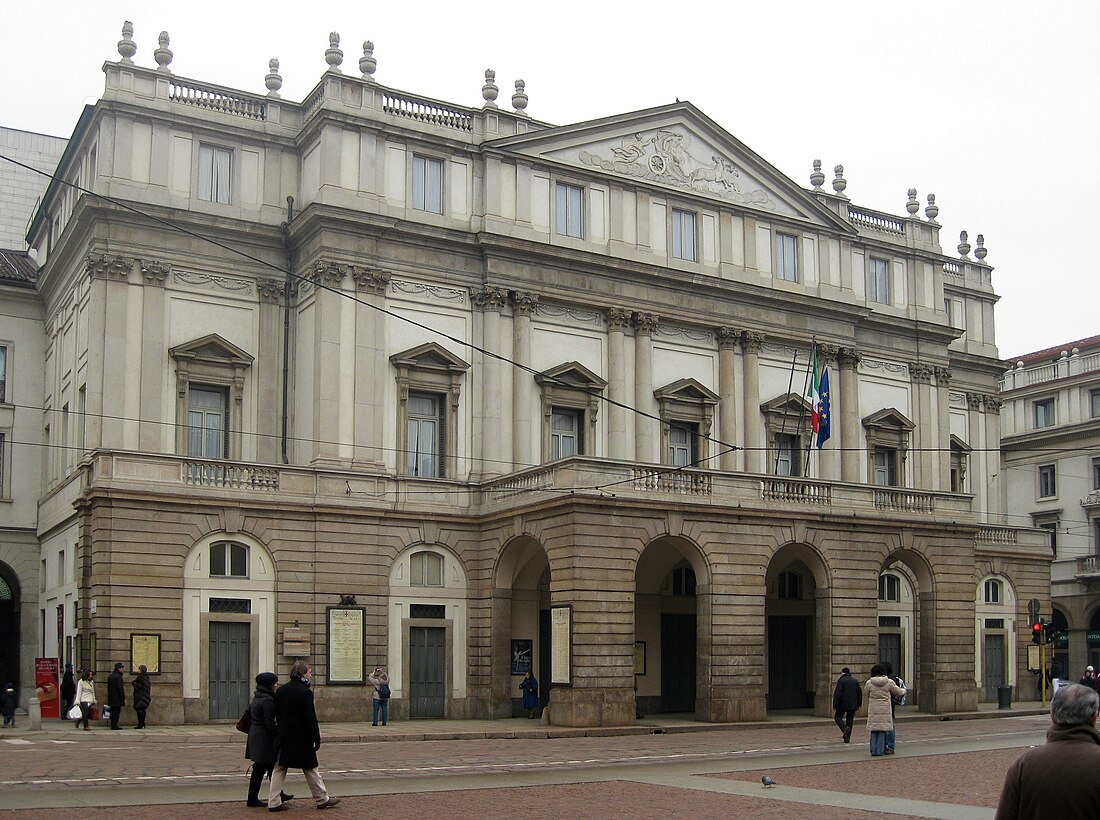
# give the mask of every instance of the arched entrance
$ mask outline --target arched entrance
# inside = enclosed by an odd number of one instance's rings
[[[21,630],[20,607],[21,600],[20,589],[16,576],[7,565],[0,563],[0,685],[12,682],[17,693],[21,692],[20,687],[20,662]]]
[[[495,717],[518,716],[522,713],[519,685],[525,671],[530,670],[538,682],[540,707],[550,705],[553,673],[550,632],[550,568],[545,550],[540,542],[530,535],[521,535],[508,542],[502,550],[494,577],[493,604],[493,675],[493,699],[491,714]]]
[[[889,663],[893,675],[901,677],[909,686],[915,676],[915,640],[917,617],[916,583],[913,573],[902,563],[894,562],[880,573],[878,580],[877,630],[877,661]]]
[[[686,713],[705,718],[704,700],[698,693],[709,688],[710,653],[709,648],[709,574],[705,560],[696,546],[684,538],[662,537],[650,543],[639,557],[636,573],[635,616],[635,674],[638,708],[643,713]]]
[[[900,667],[896,666],[890,658],[878,658],[892,661],[895,675],[904,677],[908,691],[907,702],[923,711],[935,710],[935,591],[933,587],[931,570],[923,556],[915,550],[904,548],[891,553],[884,561],[880,572],[880,616],[901,619],[897,621],[879,622],[879,653],[892,646],[892,639],[883,640],[883,636],[895,632],[899,633]],[[885,584],[881,579],[890,574],[900,579],[899,600],[895,602],[881,600]],[[899,623],[899,628],[883,625]]]
[[[828,609],[828,576],[823,560],[814,548],[806,544],[787,544],[776,551],[769,564],[766,575],[765,624],[767,709],[826,709],[831,704],[832,690],[824,691],[828,686],[828,652],[830,644]]]

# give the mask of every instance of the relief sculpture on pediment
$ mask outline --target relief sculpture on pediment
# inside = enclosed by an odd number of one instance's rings
[[[727,158],[716,155],[709,146],[701,145],[690,135],[677,130],[665,128],[651,133],[638,133],[623,137],[618,144],[605,149],[581,150],[578,157],[582,163],[610,172],[661,183],[763,209],[774,210],[776,206],[769,193],[742,175],[740,169]]]

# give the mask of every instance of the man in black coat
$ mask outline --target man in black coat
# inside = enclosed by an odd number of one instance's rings
[[[290,681],[275,691],[275,710],[278,732],[276,743],[277,759],[271,777],[268,811],[282,811],[290,808],[283,802],[282,793],[288,768],[301,768],[318,809],[334,807],[340,802],[338,798],[330,797],[319,773],[316,753],[322,744],[315,710],[313,693],[309,687],[313,669],[304,661],[296,661],[292,668]]]
[[[119,722],[121,709],[125,704],[125,690],[123,674],[123,664],[120,662],[115,664],[113,671],[108,677],[107,681],[108,703],[110,714],[111,730],[120,730]]]
[[[861,707],[863,696],[860,684],[851,674],[849,668],[845,667],[837,682],[833,697],[834,717],[835,722],[842,732],[844,742],[849,744],[852,731],[855,712]]]

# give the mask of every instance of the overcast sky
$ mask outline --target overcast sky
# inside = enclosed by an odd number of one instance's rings
[[[1100,334],[1087,277],[1095,265],[1086,185],[1100,178],[1100,152],[1096,148],[1099,6],[1094,2],[851,2],[683,2],[427,3],[153,2],[5,0],[0,37],[0,125],[68,137],[83,107],[103,93],[102,63],[119,59],[116,46],[124,19],[134,21],[137,64],[152,67],[159,31],[169,31],[177,75],[263,94],[269,57],[280,58],[284,98],[300,102],[321,77],[330,30],[341,33],[345,72],[357,75],[363,40],[374,40],[379,83],[459,104],[480,105],[484,69],[495,68],[504,106],[518,77],[526,81],[531,116],[559,125],[682,100],[690,101],[800,185],[807,186],[813,158],[821,158],[828,177],[834,164],[844,164],[848,196],[859,205],[904,216],[907,188],[937,195],[943,252],[954,256],[960,230],[984,234],[998,294],[997,339],[1003,358]]]

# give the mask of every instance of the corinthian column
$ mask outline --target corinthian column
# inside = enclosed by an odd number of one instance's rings
[[[716,330],[719,352],[719,438],[723,441],[718,467],[724,471],[733,471],[737,469],[737,451],[729,448],[735,444],[736,432],[736,408],[737,390],[735,372],[736,349],[741,337],[741,330],[725,327],[721,327]]]
[[[512,367],[512,434],[513,444],[512,453],[513,469],[519,469],[539,462],[537,451],[539,440],[532,427],[532,404],[535,388],[535,383],[531,373],[519,367]],[[513,311],[513,357],[518,364],[531,367],[531,317],[539,298],[536,293],[512,291],[511,296]]]
[[[656,416],[657,409],[653,391],[652,334],[659,322],[659,317],[654,314],[635,312],[633,317],[635,328],[635,409]],[[661,459],[655,448],[660,440],[657,419],[637,415],[635,425],[636,460],[645,463],[659,463]]]
[[[935,467],[934,463],[935,449],[933,439],[934,422],[931,409],[931,380],[933,372],[932,366],[919,362],[910,362],[908,366],[914,392],[915,426],[914,446],[918,452],[918,458],[914,460],[914,485],[921,489],[933,489],[935,485]]]
[[[1000,428],[999,415],[1003,402],[999,397],[991,395],[983,395],[983,403],[986,419],[984,445],[985,449],[986,473],[988,477],[987,506],[990,523],[1001,523],[1004,510],[1000,488]]]
[[[841,375],[839,396],[835,396],[832,404],[834,416],[838,407],[840,412],[841,480],[847,482],[858,482],[860,478],[860,463],[863,450],[860,432],[860,407],[858,385],[858,366],[861,356],[854,348],[843,347],[838,350],[837,360]]]
[[[766,336],[761,332],[745,331],[742,336],[741,340],[744,357],[744,426],[745,468],[748,473],[763,473],[764,454],[766,450],[762,428],[759,386],[759,353]]]
[[[943,491],[950,491],[950,479],[951,457],[949,391],[951,372],[949,368],[943,367],[934,367],[934,373],[936,384],[936,420],[938,435],[937,455],[938,459],[938,484],[936,489]]]
[[[624,405],[628,405],[625,345],[625,332],[631,321],[631,312],[621,308],[610,308],[606,313],[609,340],[608,389],[610,402],[608,408],[608,454],[611,459],[633,461],[635,457],[633,443],[628,435],[627,422],[628,411]]]
[[[383,402],[384,391],[380,389],[389,374],[389,364],[386,358],[385,333],[385,316],[379,309],[363,308],[356,310],[355,343],[356,355],[354,371],[354,463],[361,467],[381,467],[385,463],[383,446],[384,442],[383,421],[385,417]],[[383,308],[385,304],[385,294],[389,281],[389,274],[383,271],[357,267],[352,270],[358,297],[374,307]]]
[[[504,471],[502,440],[505,434],[502,417],[501,372],[502,362],[497,358],[481,354],[483,376],[480,395],[480,447],[475,449],[480,459],[473,467],[473,472],[482,477],[501,475]],[[486,286],[472,295],[473,306],[482,312],[482,348],[498,352],[501,348],[501,311],[506,298],[505,292],[498,287]]]

